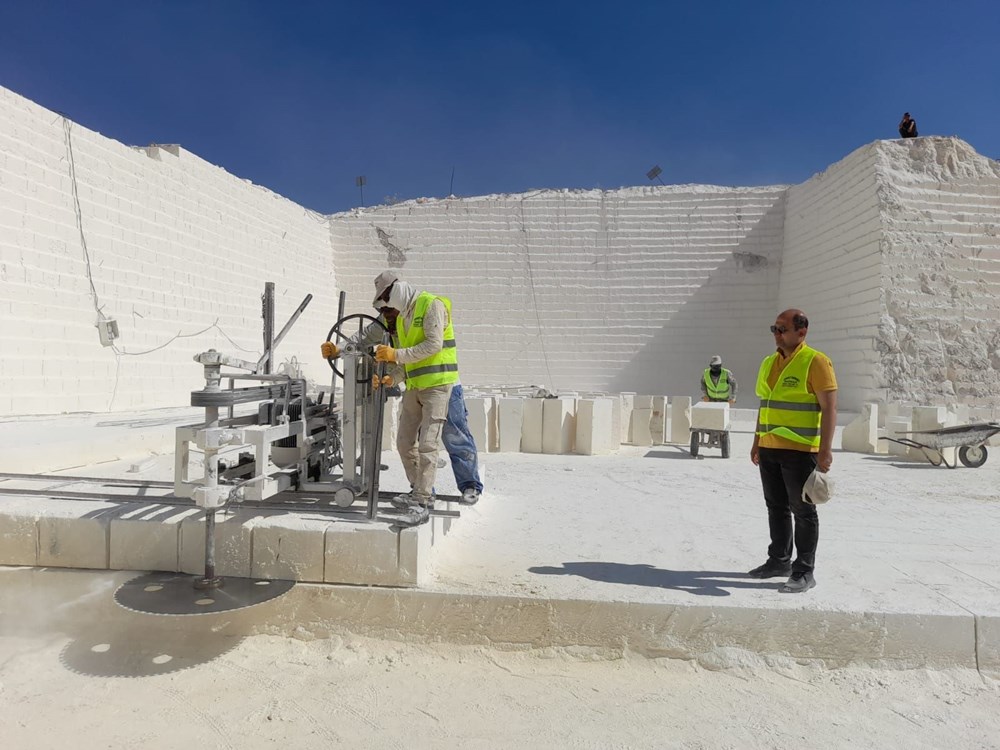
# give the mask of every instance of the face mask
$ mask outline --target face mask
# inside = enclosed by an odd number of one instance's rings
[[[721,365],[715,365],[710,367],[710,370],[711,374],[717,375],[721,373],[722,368]]]
[[[407,285],[403,282],[397,281],[390,290],[389,299],[386,305],[401,312],[405,309],[405,300]]]

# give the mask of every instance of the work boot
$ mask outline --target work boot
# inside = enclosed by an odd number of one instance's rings
[[[810,572],[793,572],[788,580],[780,590],[783,593],[801,593],[813,588],[816,584],[813,574]]]
[[[411,492],[401,493],[396,495],[390,499],[390,502],[393,507],[399,510],[405,510],[416,504],[412,491]]]
[[[748,575],[753,578],[763,579],[767,578],[788,576],[791,572],[791,562],[784,563],[770,559],[765,563],[749,571]]]
[[[473,487],[469,487],[462,491],[461,497],[458,502],[465,505],[474,505],[480,500],[480,491]]]
[[[428,522],[430,517],[430,512],[427,506],[419,504],[415,504],[397,518],[393,518],[393,523],[398,526],[414,527]]]

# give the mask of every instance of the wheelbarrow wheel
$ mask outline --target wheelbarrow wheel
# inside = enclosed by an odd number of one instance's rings
[[[699,450],[700,437],[699,433],[694,431],[691,434],[690,451],[691,457],[697,457]]]
[[[958,457],[962,464],[969,468],[977,468],[983,465],[987,459],[988,453],[987,448],[983,445],[979,446],[963,446],[959,448]]]
[[[730,457],[730,436],[728,432],[725,432],[720,438],[720,442],[721,454],[722,458],[727,459]]]

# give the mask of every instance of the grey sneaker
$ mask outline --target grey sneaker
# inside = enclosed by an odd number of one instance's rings
[[[480,491],[473,487],[463,489],[460,501],[459,502],[465,505],[475,505],[479,500],[481,495]]]
[[[813,588],[816,584],[813,574],[810,572],[793,572],[788,580],[780,590],[783,593],[801,593]]]

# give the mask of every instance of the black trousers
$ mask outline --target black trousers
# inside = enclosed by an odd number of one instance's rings
[[[768,549],[768,559],[785,564],[792,560],[793,542],[797,555],[792,565],[792,572],[811,572],[814,568],[819,532],[819,522],[816,507],[802,500],[802,488],[817,464],[817,454],[794,450],[769,448],[759,448],[759,468],[768,515],[771,544]]]

